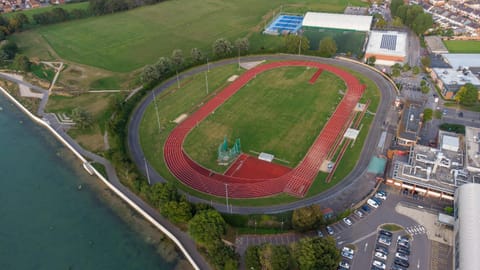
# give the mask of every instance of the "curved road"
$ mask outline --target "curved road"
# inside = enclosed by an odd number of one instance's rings
[[[311,204],[319,204],[325,207],[329,207],[337,211],[341,211],[353,205],[368,195],[375,183],[373,176],[366,175],[366,170],[371,158],[375,153],[382,130],[382,124],[393,103],[395,96],[394,86],[379,73],[360,64],[342,60],[298,55],[268,55],[264,56],[254,56],[241,58],[243,62],[266,60],[306,60],[344,67],[362,74],[377,84],[381,94],[381,100],[360,157],[355,167],[347,177],[335,186],[326,191],[311,197],[290,203],[280,205],[252,207],[227,206],[221,203],[216,203],[186,194],[187,198],[193,202],[200,202],[210,204],[220,211],[225,212],[244,214],[259,213],[276,213],[291,210]],[[144,156],[139,139],[139,128],[141,120],[146,109],[153,100],[153,95],[147,95],[138,106],[134,112],[129,123],[128,132],[128,146],[133,160],[140,169],[146,175],[145,166],[148,169],[151,182],[165,182],[164,178],[158,174],[150,164],[145,165]],[[155,96],[166,90],[170,86],[176,84],[176,79],[174,76],[155,89]],[[200,66],[187,71],[180,75],[180,80],[207,70],[207,66]],[[212,68],[230,64],[237,63],[238,59],[228,59],[210,64]]]

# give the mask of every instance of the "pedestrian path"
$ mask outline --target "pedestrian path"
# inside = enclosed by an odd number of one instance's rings
[[[416,226],[412,226],[405,228],[405,231],[412,235],[417,235],[426,234],[427,231],[425,227],[421,225],[414,225]]]

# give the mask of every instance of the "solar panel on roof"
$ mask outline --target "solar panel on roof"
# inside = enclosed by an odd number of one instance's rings
[[[383,34],[382,37],[381,41],[380,48],[394,51],[396,50],[397,36],[395,35]]]

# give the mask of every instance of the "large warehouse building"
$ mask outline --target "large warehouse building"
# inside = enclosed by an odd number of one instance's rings
[[[311,29],[323,30],[327,29],[330,30],[353,31],[357,31],[364,32],[370,31],[371,26],[373,17],[371,16],[342,14],[328,13],[311,12],[307,12],[304,17],[302,24],[302,28],[306,30],[313,30]]]
[[[375,64],[392,66],[396,63],[402,64],[407,61],[406,56],[407,33],[403,32],[393,31],[371,31],[369,37],[368,44],[365,53],[365,59],[374,56],[376,60]]]

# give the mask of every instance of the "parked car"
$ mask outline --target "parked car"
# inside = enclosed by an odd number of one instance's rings
[[[341,254],[342,257],[352,260],[353,258],[353,254],[346,252],[342,251]]]
[[[394,264],[397,265],[408,268],[409,266],[409,262],[398,258],[395,258],[394,260]]]
[[[375,251],[381,252],[387,255],[389,254],[388,248],[387,248],[383,246],[377,245],[375,249]]]
[[[368,199],[367,202],[368,205],[374,208],[378,208],[379,207],[378,203],[371,199]]]
[[[351,226],[353,224],[351,220],[347,217],[343,218],[343,221],[346,225]]]
[[[385,263],[382,262],[377,260],[374,260],[372,264],[372,265],[381,269],[386,269],[386,267]]]
[[[410,250],[406,248],[400,246],[397,248],[397,252],[402,253],[408,255],[410,255]]]
[[[363,212],[359,210],[355,210],[354,213],[357,217],[362,218],[364,216]]]
[[[344,268],[349,269],[350,267],[349,263],[346,261],[341,261],[339,264],[339,266]]]
[[[387,260],[387,258],[386,254],[385,254],[381,252],[375,252],[374,256],[379,259],[383,260],[383,261]]]
[[[395,257],[400,259],[408,261],[408,256],[404,254],[397,252],[395,255]]]
[[[317,230],[317,236],[320,237],[324,237],[324,235],[322,231],[321,230]]]
[[[377,192],[374,196],[376,197],[374,198],[380,198],[378,199],[386,200],[386,195],[383,194],[379,192]]]
[[[360,208],[367,213],[369,213],[371,210],[369,206],[365,204],[366,205],[364,205]]]
[[[330,226],[326,226],[327,233],[330,235],[333,235],[334,233],[334,231],[332,227]]]
[[[393,264],[391,270],[406,270],[408,269],[399,265]]]
[[[353,255],[354,254],[354,250],[350,248],[345,246],[345,247],[342,248],[342,252],[345,252]]]
[[[385,236],[381,236],[378,238],[378,242],[385,245],[390,246],[391,244],[391,239]]]
[[[405,241],[408,242],[410,240],[408,236],[406,235],[399,235],[397,238],[397,242],[401,241]]]
[[[393,233],[387,230],[381,230],[378,232],[382,235],[389,236],[387,237],[392,237],[393,235]]]
[[[408,249],[410,248],[410,245],[408,241],[398,241],[397,245],[400,246],[401,246]]]
[[[382,200],[378,198],[377,199],[374,195],[374,197],[370,198],[377,203],[379,205],[383,204],[382,203]]]

